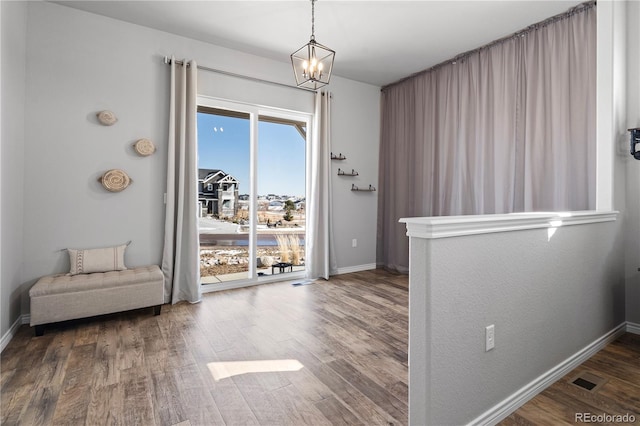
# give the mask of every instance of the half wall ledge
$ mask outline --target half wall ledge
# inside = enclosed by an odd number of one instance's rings
[[[398,221],[406,224],[407,230],[406,236],[419,238],[432,239],[453,237],[470,235],[544,228],[557,228],[563,226],[579,225],[603,222],[615,221],[619,211],[571,211],[569,212],[537,212],[479,215],[442,216],[436,217],[423,217],[403,218]]]

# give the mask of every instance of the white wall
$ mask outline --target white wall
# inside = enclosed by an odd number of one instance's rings
[[[622,139],[624,149],[623,153],[626,163],[626,209],[625,213],[626,261],[626,310],[627,320],[636,324],[640,324],[640,162],[629,155],[629,133],[626,131]],[[640,20],[640,2],[628,2],[626,11],[627,27],[627,51],[626,55],[627,63],[626,86],[626,128],[640,128],[640,81],[638,77],[640,68],[640,34],[637,29],[637,25]]]
[[[28,10],[26,117],[24,184],[32,195],[24,199],[25,290],[40,276],[69,270],[65,247],[98,247],[132,240],[125,261],[130,266],[161,262],[164,213],[163,196],[165,184],[168,85],[169,67],[162,63],[162,56],[175,54],[176,58],[195,59],[202,65],[289,84],[293,78],[288,58],[277,62],[182,37],[45,2],[30,2]],[[344,152],[353,152],[365,177],[373,183],[377,182],[379,107],[377,87],[333,77],[331,86],[334,96],[333,136]],[[282,90],[229,77],[221,77],[204,71],[199,73],[199,94],[281,107],[296,107],[305,112],[312,104],[311,94],[291,89],[287,95]],[[335,220],[337,228],[351,230],[343,239],[350,245],[352,236],[361,238],[365,244],[375,238],[376,215],[375,195],[369,199],[352,201],[351,205],[359,214],[336,214]],[[346,243],[339,239],[337,252],[341,268],[375,263],[375,251],[365,245],[355,250],[345,251]],[[96,179],[110,168],[123,168],[131,177],[134,183],[122,193],[109,193],[103,190]],[[130,147],[135,139],[149,137],[159,149],[154,156],[141,158]],[[107,127],[97,124],[95,113],[103,109],[110,109],[120,118],[116,125]],[[23,310],[28,313],[28,296],[23,293]]]
[[[21,298],[23,278],[22,270],[23,254],[23,201],[24,179],[23,169],[24,159],[24,141],[25,107],[24,96],[25,90],[26,32],[26,3],[2,1],[0,5],[1,25],[1,122],[0,209],[0,313],[0,336],[5,336],[13,324],[19,319],[21,312]]]

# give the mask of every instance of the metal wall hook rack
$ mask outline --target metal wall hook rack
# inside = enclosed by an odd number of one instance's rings
[[[359,176],[359,173],[353,168],[350,173],[345,171],[338,167],[337,176],[343,176],[352,177]],[[376,191],[376,188],[371,185],[368,186],[368,188],[360,188],[354,184],[351,185],[351,191],[366,192],[371,192]],[[330,156],[331,160],[346,160],[347,157],[340,153],[336,155],[331,151]]]
[[[353,169],[352,170],[350,173],[347,173],[339,168],[337,174],[337,175],[342,176],[357,176],[360,174],[357,172]]]
[[[370,192],[376,191],[376,188],[371,185],[369,185],[369,187],[365,189],[362,189],[357,186],[354,184],[352,184],[352,186],[351,191]]]
[[[331,152],[331,160],[346,160],[347,156],[346,158],[342,153],[339,153],[337,156]]]
[[[636,160],[640,160],[640,128],[632,128],[627,130],[630,132],[630,153]]]

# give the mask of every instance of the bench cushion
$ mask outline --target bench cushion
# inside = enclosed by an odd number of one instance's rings
[[[162,305],[164,297],[164,280],[162,272],[157,265],[153,265],[120,271],[74,275],[56,275],[43,277],[30,289],[31,313],[31,326],[73,319],[89,317],[147,307]]]
[[[52,294],[66,293],[96,289],[108,287],[118,287],[156,280],[162,280],[163,276],[160,268],[156,265],[127,269],[127,270],[75,275],[61,274],[43,277],[29,290],[30,297]]]

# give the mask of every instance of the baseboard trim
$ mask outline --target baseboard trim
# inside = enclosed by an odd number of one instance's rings
[[[371,264],[366,264],[347,267],[339,268],[338,267],[334,274],[333,272],[331,275],[338,275],[363,271],[376,269],[377,266],[376,263],[369,263]]]
[[[640,335],[640,324],[629,322],[627,322],[626,325],[626,331],[631,333]]]
[[[2,337],[0,340],[0,352],[2,352],[6,347],[15,335],[18,329],[21,325],[30,323],[30,314],[26,314],[18,317],[8,330]]]
[[[618,326],[593,342],[564,361],[537,378],[478,417],[471,421],[468,425],[494,425],[508,417],[511,413],[524,404],[589,358],[608,344],[629,330],[629,323],[623,323]]]

